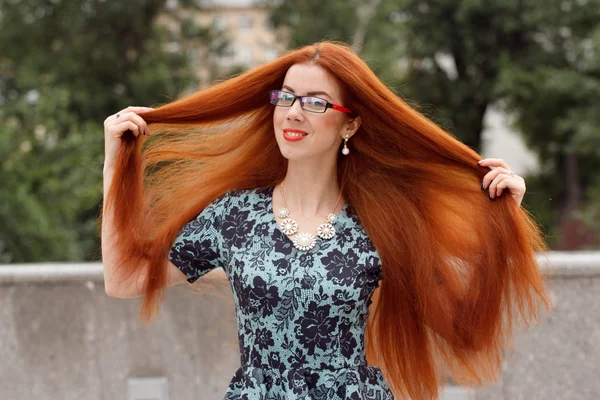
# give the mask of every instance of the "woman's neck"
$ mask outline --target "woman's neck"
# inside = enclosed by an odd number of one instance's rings
[[[283,182],[275,187],[278,196],[281,196],[281,187],[283,183],[283,193],[286,205],[294,215],[307,217],[309,218],[319,216],[330,213],[334,206],[337,209],[344,204],[344,198],[340,196],[340,190],[335,172],[332,174],[315,173],[307,171],[289,171]],[[279,197],[281,199],[280,203],[283,207],[283,198]]]

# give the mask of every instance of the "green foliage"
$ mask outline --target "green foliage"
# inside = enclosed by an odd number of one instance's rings
[[[195,48],[226,48],[225,42],[208,27],[198,27],[189,19],[190,11],[198,9],[194,0],[178,1],[186,9],[167,9],[166,0],[129,0],[125,2],[94,0],[78,1],[56,0],[24,0],[18,1],[0,0],[0,162],[0,262],[75,261],[99,259],[99,232],[96,222],[102,199],[102,170],[104,155],[103,121],[109,115],[129,105],[151,105],[171,101],[183,91],[199,84],[189,60],[189,50]],[[158,18],[174,20],[174,30],[168,30]]]
[[[314,43],[321,40],[335,40],[354,45],[361,45],[357,52],[384,81],[391,81],[400,73],[397,63],[403,44],[400,39],[403,33],[402,27],[396,17],[398,6],[398,1],[370,1],[360,0],[342,1],[338,0],[330,1],[319,1],[311,0],[299,2],[276,0],[262,0],[262,4],[271,8],[270,22],[275,29],[283,28],[281,35],[287,38],[287,47],[292,48]],[[364,43],[360,41],[360,31],[364,24],[365,35]]]
[[[553,202],[552,211],[540,212],[546,226],[553,227],[571,219],[579,220],[600,235],[600,182],[596,173],[600,168],[600,114],[598,110],[600,98],[600,0],[582,2],[548,2],[545,6],[531,11],[527,18],[535,28],[528,51],[518,59],[504,59],[497,89],[498,93],[506,101],[507,109],[516,116],[515,128],[522,132],[525,142],[540,155],[539,176],[545,179],[528,180],[528,191],[534,191],[541,201],[535,205],[540,208],[544,200]],[[561,241],[560,232],[556,229],[555,243]]]
[[[528,146],[540,156],[540,170],[526,178],[527,190],[523,205],[542,223],[551,245],[560,241],[560,222],[575,217],[600,232],[600,158],[600,0],[510,0],[499,2],[476,0],[348,0],[308,1],[262,0],[272,8],[272,25],[290,31],[288,47],[295,47],[325,39],[339,40],[352,44],[383,81],[412,104],[471,147],[480,151],[483,117],[489,105],[504,105]],[[99,234],[96,222],[102,197],[103,119],[128,105],[151,105],[167,102],[205,82],[198,82],[190,58],[206,67],[213,79],[222,79],[242,69],[224,70],[211,57],[228,52],[228,35],[211,27],[199,27],[192,18],[199,2],[195,0],[178,1],[182,8],[168,9],[166,0],[129,0],[125,2],[94,0],[0,0],[0,209],[0,262],[75,261],[99,259]],[[174,20],[171,31],[158,21]]]
[[[304,1],[300,3],[282,0],[264,0],[272,6],[272,23],[279,28],[288,28],[290,47],[313,43],[322,39],[337,39],[353,45],[360,31],[361,11],[371,6],[376,8],[366,26],[364,44],[356,49],[382,80],[413,105],[467,145],[480,152],[484,117],[490,105],[504,105],[507,113],[516,115],[516,125],[530,149],[539,155],[541,167],[534,175],[526,177],[528,191],[523,204],[542,222],[551,246],[561,241],[559,223],[570,218],[578,218],[599,231],[600,181],[594,178],[600,166],[600,114],[598,110],[600,95],[600,0],[573,1],[555,0],[511,0],[496,2],[477,0],[404,0]]]
[[[263,3],[272,8],[271,21],[274,27],[286,26],[294,33],[289,37],[288,47],[294,48],[322,40],[339,40],[347,42],[351,39],[357,20],[356,8],[364,1],[360,0],[338,1],[308,0],[299,2],[271,0]]]

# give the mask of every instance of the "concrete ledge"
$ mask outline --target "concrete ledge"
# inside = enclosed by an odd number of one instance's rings
[[[538,263],[545,275],[552,277],[573,277],[600,276],[600,251],[566,251],[564,252],[554,251],[549,252],[537,255]]]
[[[75,282],[86,281],[103,282],[103,267],[101,262],[93,263],[68,263],[59,262],[55,263],[15,264],[0,265],[0,284],[56,282]],[[571,277],[600,276],[600,251],[590,251],[562,252],[553,251],[537,255],[539,266],[546,276],[566,278]]]
[[[104,291],[102,263],[45,263],[0,266],[0,355],[0,399],[32,400],[37,399],[125,399],[130,379],[165,377],[168,381],[169,398],[176,399],[203,399],[222,399],[227,386],[240,363],[239,342],[235,310],[230,288],[223,287],[223,293],[229,293],[227,300],[219,296],[200,296],[192,290],[169,290],[155,320],[149,326],[139,320],[140,299],[122,299],[109,297]],[[505,353],[500,381],[476,389],[446,387],[440,400],[567,400],[600,399],[600,381],[597,376],[600,363],[600,267],[600,252],[551,252],[540,256],[540,267],[549,277],[548,288],[553,307],[552,313],[540,312],[542,323],[529,326],[515,326],[515,352]]]
[[[75,282],[88,281],[103,282],[104,280],[102,263],[70,263],[59,262],[55,263],[41,263],[0,265],[0,284],[29,283],[60,282]]]

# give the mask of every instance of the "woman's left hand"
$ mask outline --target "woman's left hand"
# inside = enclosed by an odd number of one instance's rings
[[[487,158],[477,162],[481,166],[486,166],[493,169],[484,176],[482,184],[482,191],[489,187],[489,196],[491,200],[501,195],[504,189],[508,189],[513,199],[520,205],[526,190],[525,179],[513,173],[504,160],[493,158]]]

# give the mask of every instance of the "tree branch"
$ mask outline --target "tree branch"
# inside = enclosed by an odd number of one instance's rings
[[[367,28],[369,23],[373,18],[375,14],[377,9],[381,2],[381,0],[371,0],[368,4],[362,5],[364,6],[358,8],[357,12],[358,16],[358,21],[356,29],[353,36],[353,41],[351,45],[352,49],[356,54],[360,54],[363,46],[366,35]]]

